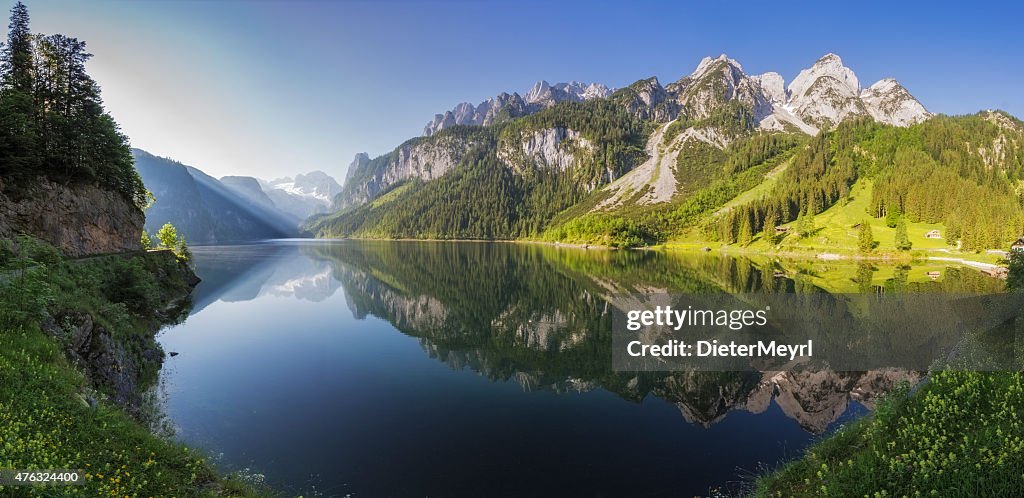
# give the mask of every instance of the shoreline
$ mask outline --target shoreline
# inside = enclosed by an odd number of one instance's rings
[[[710,244],[699,248],[695,246],[673,246],[671,242],[657,245],[623,248],[613,247],[598,244],[574,243],[525,239],[447,239],[419,238],[314,238],[289,240],[334,241],[398,242],[461,243],[499,243],[537,245],[584,250],[614,251],[618,250],[665,251],[683,253],[715,253],[723,255],[773,257],[797,260],[812,260],[825,262],[834,261],[859,261],[893,263],[911,263],[927,261],[934,261],[954,263],[970,267],[994,277],[1001,278],[1005,276],[1006,267],[1003,265],[953,256],[931,256],[918,254],[902,257],[887,253],[875,255],[848,254],[844,253],[812,250],[804,251],[754,251],[743,249],[731,249],[713,248]]]

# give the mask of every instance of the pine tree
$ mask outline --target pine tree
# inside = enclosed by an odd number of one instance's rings
[[[0,171],[6,176],[22,177],[36,174],[39,163],[37,146],[38,132],[36,122],[36,107],[32,93],[34,81],[32,37],[29,27],[29,16],[24,3],[18,2],[12,10],[7,42],[0,53]]]
[[[873,250],[875,243],[871,227],[867,220],[861,222],[858,232],[858,247],[860,252],[865,254],[869,253]]]
[[[749,214],[742,212],[741,216],[737,238],[737,242],[742,245],[747,245],[751,243],[752,239],[752,231]]]
[[[912,246],[912,242],[910,241],[908,236],[906,222],[901,215],[897,220],[895,227],[895,246],[897,250],[904,251],[910,250]]]
[[[1013,252],[1009,257],[1007,284],[1007,289],[1012,292],[1019,293],[1024,293],[1024,252]]]
[[[3,81],[4,88],[30,93],[33,89],[34,84],[33,69],[33,55],[32,36],[29,25],[30,18],[26,7],[20,0],[11,10],[8,38],[7,42],[0,57],[0,70],[4,76]]]
[[[901,214],[898,209],[892,208],[891,207],[887,209],[886,220],[886,226],[890,228],[896,228],[901,218]]]
[[[798,236],[803,237],[805,233],[806,221],[806,213],[804,209],[801,209],[797,217],[795,225],[795,229]]]
[[[769,210],[764,222],[762,235],[765,241],[766,241],[770,244],[775,244],[777,222],[777,217],[774,210]]]

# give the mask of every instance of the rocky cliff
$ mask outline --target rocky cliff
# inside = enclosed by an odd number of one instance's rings
[[[454,168],[471,148],[480,142],[483,137],[471,133],[438,135],[427,139],[413,139],[401,145],[389,154],[368,161],[366,154],[357,154],[349,169],[342,192],[335,199],[335,208],[341,210],[366,203],[401,181],[412,179],[428,181],[438,178]]]
[[[575,165],[579,158],[594,153],[594,146],[589,141],[574,130],[561,127],[557,127],[534,131],[507,141],[497,152],[497,158],[510,167],[527,167],[550,168],[565,171]]]
[[[0,178],[0,238],[9,238],[18,233],[28,234],[48,242],[61,250],[65,255],[74,257],[136,250],[140,248],[140,236],[145,218],[141,211],[118,194],[90,185],[63,185],[39,178],[28,186],[9,186]]]

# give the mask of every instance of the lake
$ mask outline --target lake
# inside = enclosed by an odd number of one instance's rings
[[[877,397],[900,382],[916,382],[921,374],[902,371],[846,372],[617,372],[612,369],[609,308],[617,292],[650,289],[695,293],[850,291],[917,288],[989,290],[998,283],[971,270],[936,265],[892,267],[838,262],[784,262],[698,254],[668,254],[652,251],[596,251],[525,244],[325,241],[275,241],[248,245],[193,248],[196,269],[203,282],[195,289],[191,317],[159,335],[165,351],[180,353],[167,359],[162,374],[163,411],[182,441],[209,453],[223,470],[261,473],[275,490],[309,496],[700,496],[738,489],[756,474],[794,456],[818,438],[869,411]]]

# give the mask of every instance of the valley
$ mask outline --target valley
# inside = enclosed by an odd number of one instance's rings
[[[660,3],[657,9],[568,1],[535,6],[404,2],[64,2],[40,2],[31,26],[87,34],[91,40],[30,30],[28,6],[16,0],[0,55],[0,496],[703,496],[1024,496],[1024,318],[1024,124],[1012,85],[1024,65],[1002,37],[1020,36],[1012,14],[976,16],[972,9],[916,8],[897,5],[764,9],[713,3]],[[38,486],[5,476],[59,469],[80,473],[80,486]]]

